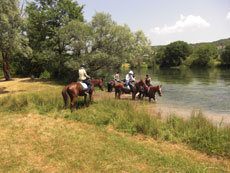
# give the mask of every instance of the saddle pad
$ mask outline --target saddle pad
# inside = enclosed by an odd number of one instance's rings
[[[78,82],[82,85],[83,89],[83,90],[87,90],[88,87],[87,84],[86,84],[82,82]]]

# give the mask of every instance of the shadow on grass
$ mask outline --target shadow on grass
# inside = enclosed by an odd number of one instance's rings
[[[24,92],[25,90],[9,91],[6,91],[6,87],[0,87],[0,95],[5,94],[11,93]]]

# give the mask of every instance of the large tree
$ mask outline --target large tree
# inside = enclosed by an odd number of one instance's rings
[[[33,2],[29,3],[26,9],[26,12],[28,16],[28,22],[27,33],[30,41],[30,45],[33,50],[33,57],[31,61],[31,69],[33,74],[38,75],[43,71],[47,70],[52,72],[55,77],[59,76],[62,72],[62,68],[64,64],[65,60],[66,48],[66,44],[61,37],[59,30],[67,25],[71,21],[75,20],[83,22],[84,20],[82,13],[83,6],[79,6],[77,2],[72,0],[58,0],[54,1],[46,0],[36,0]]]
[[[22,24],[22,19],[20,15],[20,11],[18,8],[18,0],[1,0],[0,3],[0,51],[2,55],[4,76],[6,80],[11,80],[11,77],[9,69],[9,60],[12,56],[15,51],[18,50],[23,49],[21,48],[26,45],[23,44],[24,38],[21,28]]]
[[[186,59],[192,52],[191,48],[186,42],[182,41],[178,41],[168,44],[164,50],[164,55],[162,56],[161,65],[162,66],[177,66],[181,65],[182,61]]]
[[[202,45],[195,50],[195,55],[196,57],[193,63],[193,65],[198,66],[208,66],[209,62],[214,58],[217,57],[217,49],[214,45],[210,44],[205,44],[203,45]]]

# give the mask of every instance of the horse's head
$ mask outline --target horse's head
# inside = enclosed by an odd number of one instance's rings
[[[160,95],[158,96],[162,96],[161,91],[162,85],[158,85],[157,88],[157,93]]]
[[[104,90],[104,84],[102,79],[94,79],[90,80],[93,85],[94,83],[94,86],[98,86],[103,92]]]

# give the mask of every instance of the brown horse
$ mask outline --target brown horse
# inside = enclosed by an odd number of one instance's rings
[[[156,100],[155,96],[156,92],[157,92],[160,97],[162,95],[161,92],[162,85],[157,85],[159,86],[149,86],[147,90],[147,95],[149,98],[149,102],[151,102],[152,97],[155,102]]]
[[[69,96],[71,100],[71,107],[70,105],[71,111],[72,111],[74,107],[74,105],[76,101],[78,96],[84,96],[84,102],[86,105],[86,100],[87,94],[86,96],[85,91],[80,83],[78,83],[74,82],[64,87],[62,91],[62,95],[64,100],[65,106],[63,107],[67,108],[68,100],[68,96],[69,94]],[[94,86],[93,83],[89,92],[90,105],[91,103],[92,105],[92,99],[94,88]],[[68,95],[66,94],[68,93]]]
[[[112,92],[113,89],[115,85],[115,81],[113,80],[112,80],[108,82],[107,85],[108,92]]]
[[[115,88],[115,98],[119,98],[120,100],[120,96],[123,92],[124,93],[130,94],[128,93],[132,92],[132,99],[135,100],[136,95],[139,91],[141,88],[142,87],[147,88],[147,86],[144,80],[140,80],[140,81],[134,83],[134,86],[132,90],[129,89],[124,87],[124,83],[119,83],[114,86]]]
[[[89,81],[94,85],[94,87],[98,86],[103,92],[104,90],[104,84],[102,79],[93,79]]]

